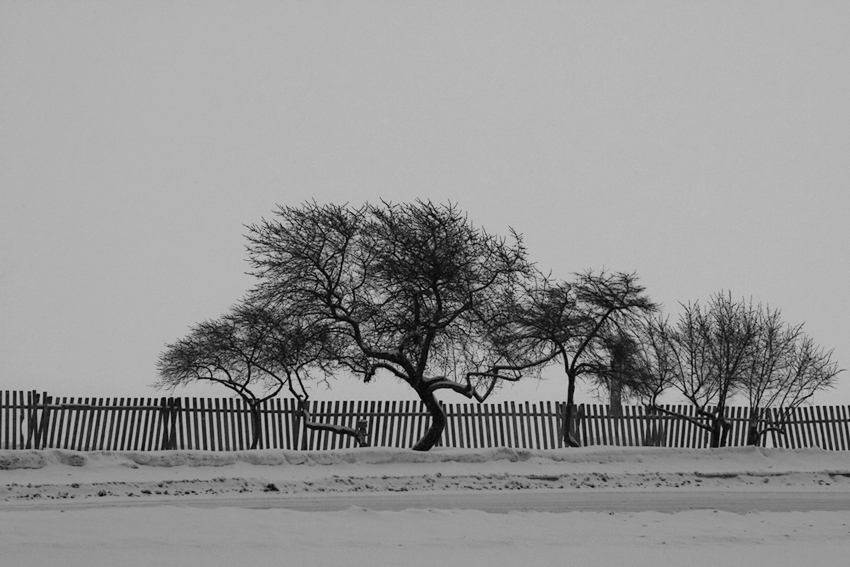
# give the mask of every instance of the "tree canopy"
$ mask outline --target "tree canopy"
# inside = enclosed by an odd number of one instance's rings
[[[431,426],[414,448],[427,450],[439,440],[446,418],[433,392],[444,389],[483,401],[500,380],[518,380],[519,372],[533,367],[522,363],[515,348],[499,339],[499,331],[517,295],[520,284],[532,276],[532,268],[519,234],[501,238],[472,225],[456,206],[418,202],[411,204],[364,205],[358,208],[310,203],[300,207],[280,207],[273,218],[249,227],[249,257],[259,282],[256,293],[272,304],[281,303],[309,325],[322,325],[327,331],[324,353],[325,362],[347,370],[369,381],[377,371],[386,371],[411,386],[433,417]]]

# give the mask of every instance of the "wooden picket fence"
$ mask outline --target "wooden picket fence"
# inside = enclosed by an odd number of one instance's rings
[[[53,397],[35,392],[1,391],[0,396],[0,449],[58,448],[83,451],[148,451],[182,449],[223,451],[248,449],[254,431],[249,412],[241,400],[229,398],[86,398]],[[440,445],[467,448],[504,447],[544,449],[563,448],[563,402],[444,403],[448,421]],[[709,433],[680,417],[648,411],[642,406],[623,406],[621,415],[611,416],[606,405],[584,403],[575,408],[571,429],[582,445],[655,446],[700,448],[708,446]],[[309,407],[313,420],[356,428],[359,421],[366,427],[370,446],[409,448],[425,431],[431,419],[419,401],[314,401]],[[819,447],[831,450],[850,450],[850,406],[799,407],[785,417],[785,433],[771,432],[762,443],[768,447]],[[355,446],[351,437],[305,428],[295,400],[277,398],[262,404],[260,449],[328,450]],[[731,407],[726,413],[731,425],[727,446],[745,446],[749,408]],[[670,405],[667,410],[694,417],[692,406]],[[771,419],[778,424],[782,416],[778,409],[770,412]]]

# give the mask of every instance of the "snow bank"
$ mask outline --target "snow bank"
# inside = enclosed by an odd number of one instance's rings
[[[464,449],[443,449],[425,453],[399,449],[369,448],[314,452],[272,450],[231,452],[179,451],[149,452],[0,451],[0,508],[50,502],[113,502],[215,499],[316,494],[460,491],[628,491],[673,490],[769,492],[778,491],[850,491],[850,454],[813,449],[798,450],[747,448],[696,450],[653,448],[593,448],[546,451],[502,448],[478,450]]]
[[[327,451],[296,451],[274,450],[225,452],[196,451],[122,452],[99,451],[86,453],[63,450],[0,450],[0,470],[41,469],[50,466],[85,467],[222,467],[242,463],[255,466],[275,466],[319,465],[328,466],[352,465],[478,464],[491,463],[529,463],[542,467],[554,465],[583,471],[628,471],[731,473],[821,472],[825,471],[850,472],[850,453],[811,449],[771,449],[754,447],[711,449],[691,449],[593,447],[550,451],[504,448],[482,449],[442,449],[426,452],[387,448],[364,448]]]

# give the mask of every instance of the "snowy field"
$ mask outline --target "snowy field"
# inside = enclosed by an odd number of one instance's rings
[[[428,453],[389,449],[360,449],[319,452],[264,451],[221,453],[186,451],[152,453],[44,451],[0,451],[0,547],[3,565],[63,566],[152,565],[410,565],[654,565],[845,565],[850,554],[850,453],[815,450],[586,448],[554,451],[444,449]]]

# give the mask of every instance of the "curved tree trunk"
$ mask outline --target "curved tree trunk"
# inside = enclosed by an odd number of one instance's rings
[[[261,416],[259,409],[260,402],[253,398],[237,390],[237,392],[241,398],[245,407],[247,407],[250,414],[252,427],[250,449],[253,450],[257,448],[261,434],[262,425]]]
[[[413,450],[420,451],[428,451],[438,443],[444,430],[447,421],[445,413],[441,405],[435,397],[433,392],[426,388],[421,390],[416,390],[419,396],[431,416],[431,423],[428,429],[423,436],[416,443],[413,447]]]

